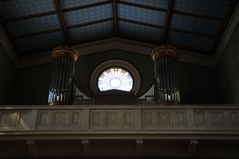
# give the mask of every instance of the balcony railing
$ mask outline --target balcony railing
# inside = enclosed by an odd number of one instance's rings
[[[53,131],[58,130],[58,132],[62,131],[72,133],[91,133],[95,134],[100,133],[108,133],[119,132],[127,134],[127,133],[148,134],[162,133],[171,134],[239,134],[239,106],[235,105],[225,105],[219,106],[205,105],[201,106],[197,105],[171,105],[167,106],[159,105],[100,105],[91,105],[69,106],[5,106],[0,108],[0,132],[16,132],[23,133],[41,131]]]

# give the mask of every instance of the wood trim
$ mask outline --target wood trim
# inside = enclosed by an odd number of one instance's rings
[[[228,44],[231,37],[232,37],[233,33],[236,28],[237,26],[238,28],[239,20],[239,2],[237,2],[237,3],[231,17],[230,18],[226,28],[225,31],[224,31],[220,41],[219,41],[215,52],[214,59],[214,67],[216,67],[222,55]]]
[[[163,43],[166,44],[167,44],[168,34],[169,27],[171,22],[172,12],[174,4],[174,0],[168,0],[168,9],[165,21],[164,29],[163,34]]]
[[[60,0],[54,0],[57,10],[58,15],[60,22],[63,33],[65,38],[64,38],[66,42],[66,44],[72,43],[71,42],[70,36],[68,32],[67,27],[63,13],[61,4]]]
[[[118,36],[119,34],[119,27],[118,12],[118,0],[113,0],[112,2],[113,16],[113,32],[114,36]]]
[[[84,44],[72,46],[72,48],[81,50],[80,51],[80,56],[90,55],[95,53],[112,49],[119,49],[123,50],[137,53],[150,56],[152,51],[156,46],[151,44],[129,40],[124,39],[120,38],[109,38],[107,39],[101,40]],[[181,62],[198,65],[208,67],[213,67],[213,58],[210,56],[206,55],[202,55],[198,53],[194,53],[190,51],[182,50],[178,49],[179,53],[180,53],[179,58],[178,60]],[[51,62],[51,60],[49,52],[43,52],[45,53],[40,53],[36,55],[32,55],[24,57],[19,60],[18,68],[24,68],[32,66],[39,64],[42,64]]]

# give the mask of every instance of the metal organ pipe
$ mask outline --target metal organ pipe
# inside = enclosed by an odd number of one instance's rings
[[[53,71],[51,83],[49,91],[48,103],[51,105],[60,104],[71,104],[72,100],[72,83],[74,75],[74,63],[79,59],[79,55],[75,50],[65,47],[59,46],[52,51],[51,55],[54,59],[53,64],[54,62],[54,69]]]
[[[155,82],[155,93],[155,101],[160,104],[176,104],[180,103],[180,96],[178,86],[177,84],[176,65],[178,55],[176,51],[176,48],[169,45],[170,46],[164,46],[164,45],[160,47],[153,50],[151,56],[154,62]]]

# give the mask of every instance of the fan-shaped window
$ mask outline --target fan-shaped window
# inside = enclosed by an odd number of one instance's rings
[[[126,70],[122,68],[118,67],[113,67],[105,70],[99,75],[98,80],[98,87],[100,91],[106,91],[115,89],[117,90],[126,91],[130,92],[132,90],[133,86],[133,79],[130,73]]]

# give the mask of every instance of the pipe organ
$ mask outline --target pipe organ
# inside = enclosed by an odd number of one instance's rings
[[[72,95],[73,79],[75,72],[75,62],[79,59],[79,55],[75,50],[64,47],[59,46],[52,51],[51,55],[54,59],[53,64],[53,72],[50,87],[48,99],[48,103],[51,105],[60,104],[71,104],[72,102]]]
[[[151,55],[152,59],[154,62],[155,82],[155,99],[156,103],[163,104],[176,104],[180,103],[180,96],[178,87],[177,82],[177,77],[176,66],[178,54],[175,47],[162,45],[162,46],[153,50]]]

